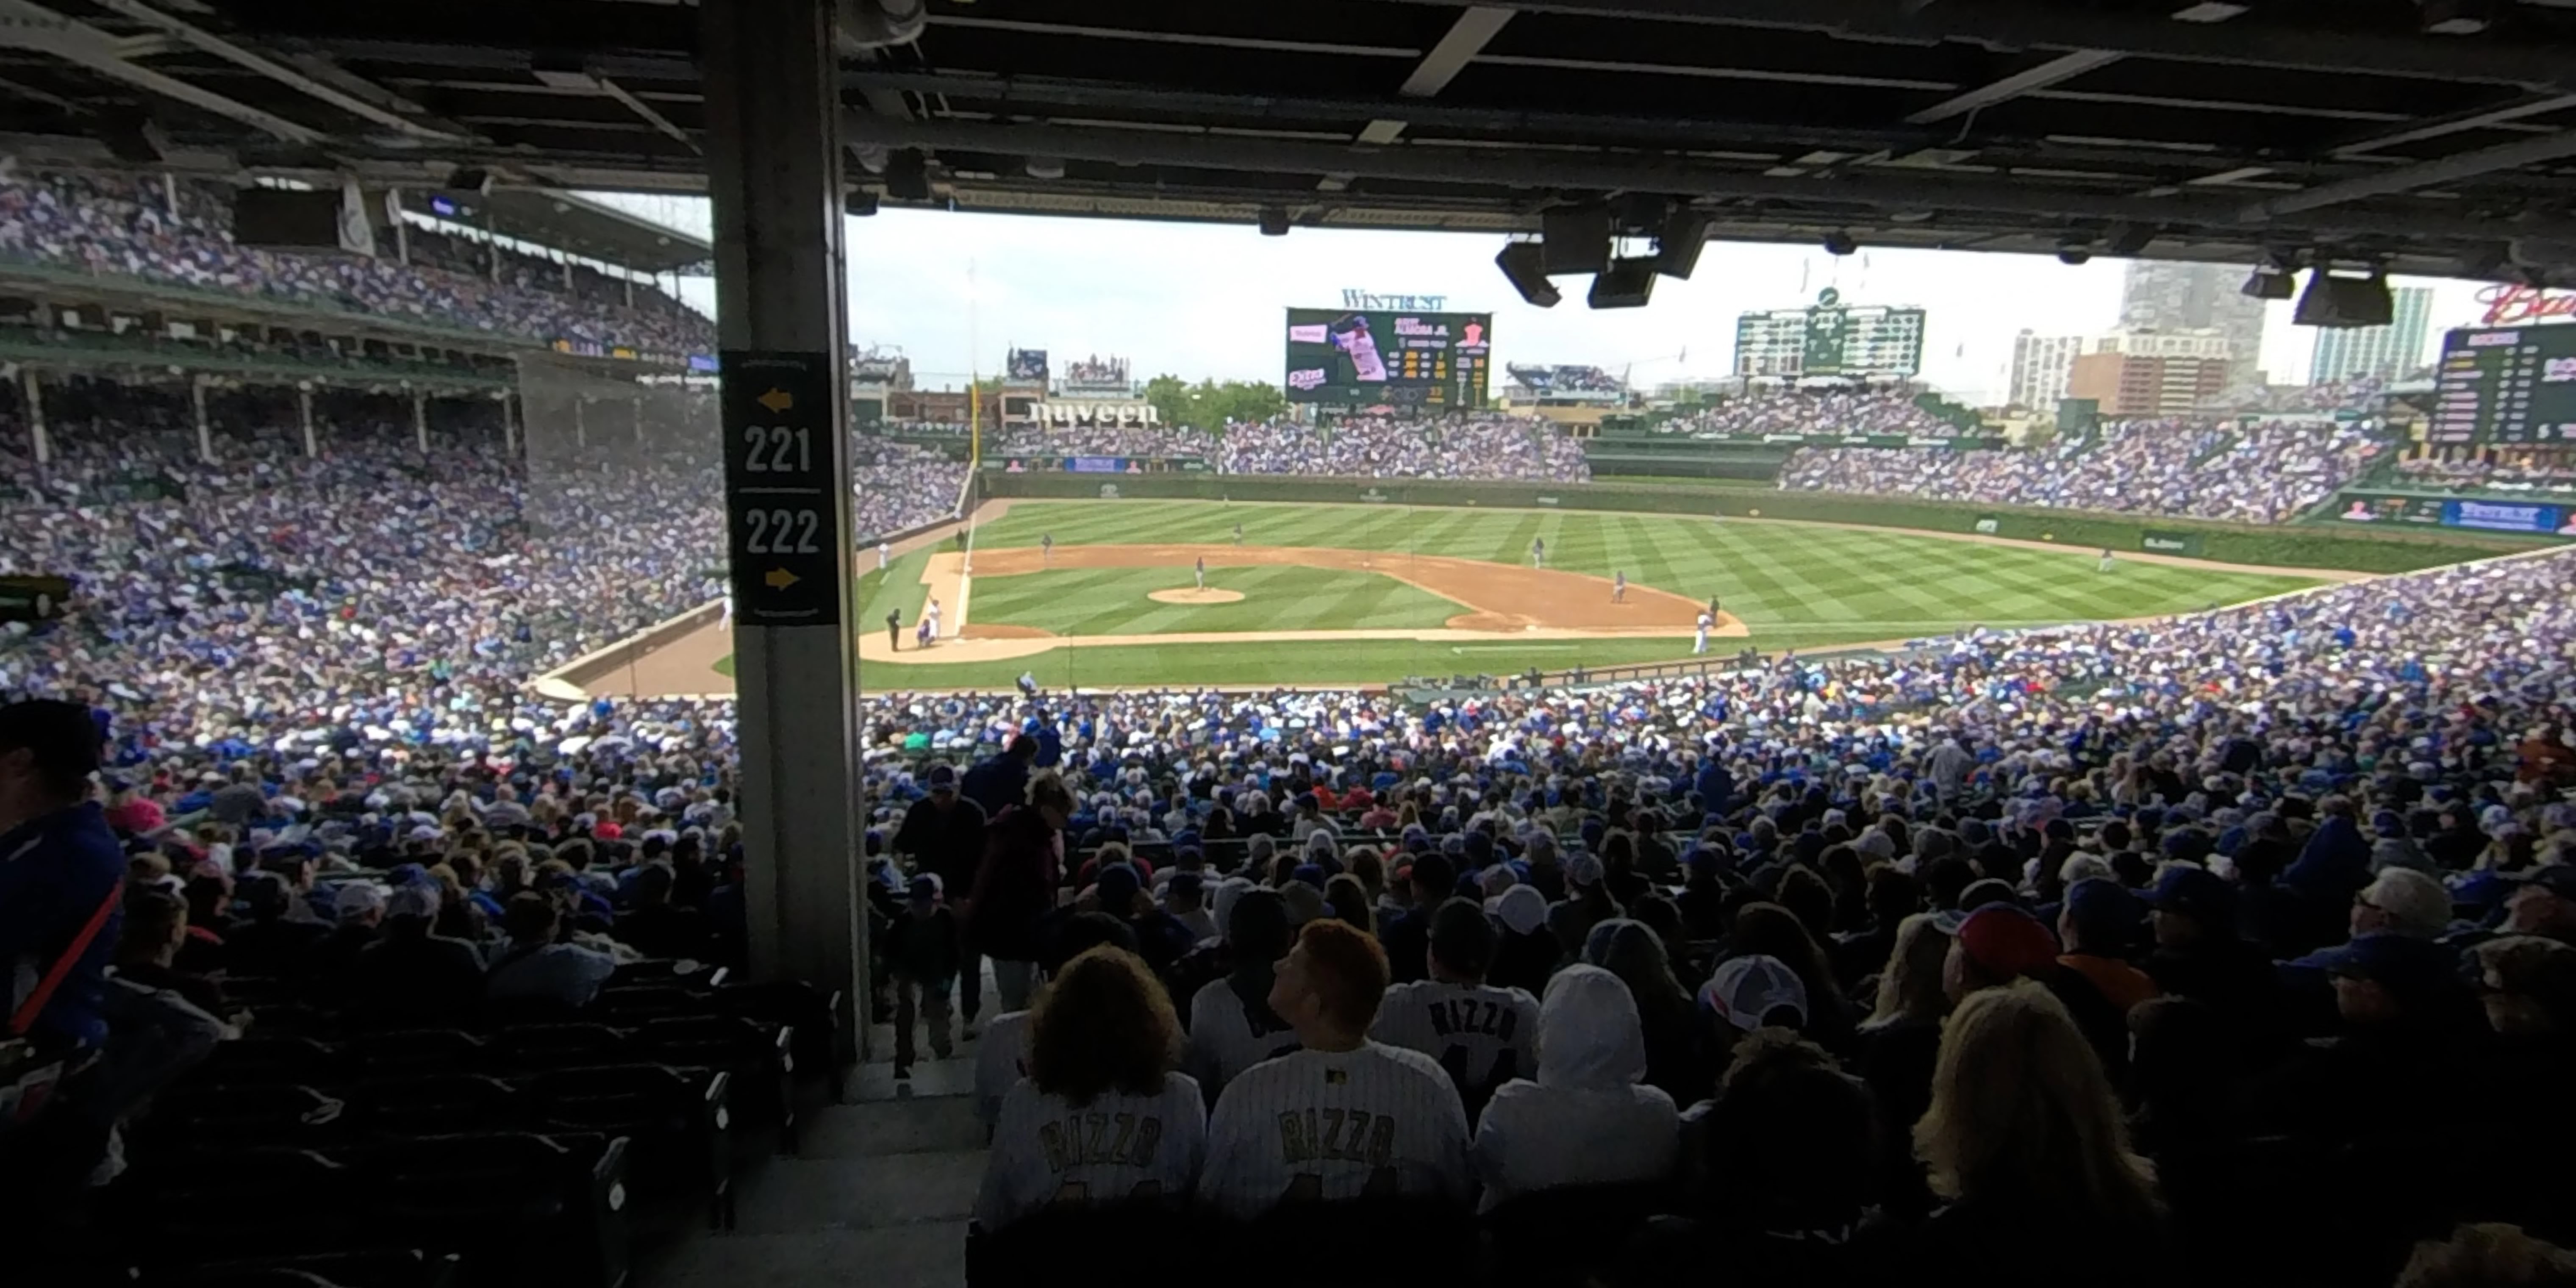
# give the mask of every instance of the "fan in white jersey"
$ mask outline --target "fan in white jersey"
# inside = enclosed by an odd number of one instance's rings
[[[973,1215],[991,1232],[1049,1205],[1186,1199],[1197,1177],[1205,1152],[1205,1112],[1196,1082],[1173,1068],[1179,1045],[1179,1024],[1164,988],[1135,953],[1105,945],[1085,952],[1056,974],[1031,1011],[1028,1073],[1005,1098]]]
[[[1204,984],[1190,999],[1187,1069],[1212,1099],[1221,1095],[1225,1086],[1258,1063],[1298,1049],[1296,1034],[1268,1006],[1275,964],[1290,948],[1290,928],[1284,902],[1276,891],[1255,887],[1244,891],[1232,901],[1226,935],[1232,969],[1228,977]]]
[[[1521,989],[1488,987],[1483,981],[1499,946],[1499,930],[1475,900],[1455,896],[1438,906],[1432,916],[1426,960],[1430,979],[1397,985],[1388,991],[1371,1036],[1377,1041],[1425,1053],[1439,1063],[1458,1089],[1466,1112],[1472,1121],[1498,1086],[1531,1073],[1540,1017],[1539,1001]]]
[[[1568,1186],[1654,1181],[1668,1178],[1678,1161],[1679,1111],[1667,1092],[1640,1084],[1648,1066],[1639,1010],[1625,982],[1601,967],[1576,964],[1549,980],[1539,1017],[1537,1080],[1514,1080],[1496,1091],[1480,1119],[1472,1153],[1486,1208],[1533,1191]]]
[[[1027,1071],[1028,1026],[1033,1010],[1017,1010],[992,1016],[983,1028],[975,1065],[976,1116],[989,1130],[996,1125],[1008,1093]],[[1114,918],[1102,913],[1081,913],[1067,920],[1042,948],[1046,956],[1038,965],[1049,977],[1074,957],[1104,944],[1136,952],[1138,945],[1131,928]]]
[[[1208,1159],[1198,1188],[1203,1202],[1230,1217],[1253,1218],[1285,1202],[1397,1196],[1465,1201],[1470,1189],[1466,1120],[1453,1084],[1428,1056],[1367,1040],[1389,978],[1385,956],[1374,938],[1346,923],[1331,918],[1303,926],[1297,945],[1277,967],[1270,1007],[1292,1026],[1304,1049],[1257,1065],[1225,1088],[1209,1128]]]

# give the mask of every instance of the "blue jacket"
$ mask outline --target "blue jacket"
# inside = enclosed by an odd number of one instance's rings
[[[2347,896],[2370,882],[2371,842],[2362,836],[2354,820],[2334,814],[2323,819],[2307,841],[2299,857],[2283,873],[2279,883],[2307,896]]]
[[[12,972],[7,1005],[12,1013],[66,950],[101,905],[119,891],[126,871],[126,856],[95,801],[33,819],[0,837],[0,966]],[[117,906],[34,1022],[31,1034],[96,1047],[107,1033],[100,1006],[123,911]]]

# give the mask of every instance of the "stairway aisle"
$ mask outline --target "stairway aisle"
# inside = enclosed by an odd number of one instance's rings
[[[986,1156],[983,1133],[972,1112],[973,1043],[960,1043],[956,1059],[918,1063],[906,1085],[892,1079],[890,1029],[878,1025],[872,1046],[881,1056],[850,1074],[850,1103],[807,1108],[802,1152],[769,1158],[738,1177],[738,1227],[726,1233],[697,1230],[666,1248],[639,1249],[634,1288],[819,1288],[865,1282],[872,1288],[963,1288],[966,1225]]]

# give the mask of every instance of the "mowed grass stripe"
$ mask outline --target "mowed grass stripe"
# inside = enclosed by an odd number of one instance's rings
[[[971,617],[978,624],[1029,626],[1062,635],[1143,635],[1187,632],[1438,627],[1459,611],[1454,602],[1377,574],[1284,565],[1211,568],[1210,587],[1244,594],[1241,602],[1209,605],[1169,604],[1151,600],[1152,591],[1190,587],[1188,571],[1168,568],[1072,569],[979,579]]]

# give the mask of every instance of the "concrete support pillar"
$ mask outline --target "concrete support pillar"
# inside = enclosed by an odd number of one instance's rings
[[[587,448],[587,419],[586,410],[590,402],[587,396],[575,398],[573,406],[577,446]]]
[[[840,1030],[847,1055],[863,1043],[868,993],[856,738],[858,678],[851,616],[852,502],[847,410],[840,106],[829,0],[703,0],[701,51],[716,256],[731,547],[750,963],[755,976],[802,978],[846,996]],[[815,539],[829,555],[816,584],[776,591],[746,551],[757,549],[753,511],[783,506],[814,514]],[[747,432],[761,427],[811,443],[811,453],[771,454],[763,467],[743,458]],[[797,407],[763,411],[774,378],[804,391]],[[793,495],[753,496],[763,481],[793,479]],[[794,615],[772,609],[792,593],[801,607]]]
[[[319,442],[313,414],[313,396],[310,387],[298,389],[299,419],[305,453],[309,459],[319,457]]]
[[[23,366],[20,371],[20,383],[30,431],[32,459],[39,466],[49,465],[53,456],[45,415],[41,382],[37,369]]]
[[[208,408],[208,383],[205,377],[199,376],[192,381],[191,396],[198,449],[201,461],[208,464],[214,464],[215,455],[211,434],[211,423]]]
[[[504,389],[496,395],[500,408],[505,435],[505,450],[507,455],[515,460],[519,454],[519,439],[516,401],[509,390]]]
[[[426,419],[426,393],[415,389],[412,393],[412,404],[416,443],[419,450],[425,457],[430,451]]]

